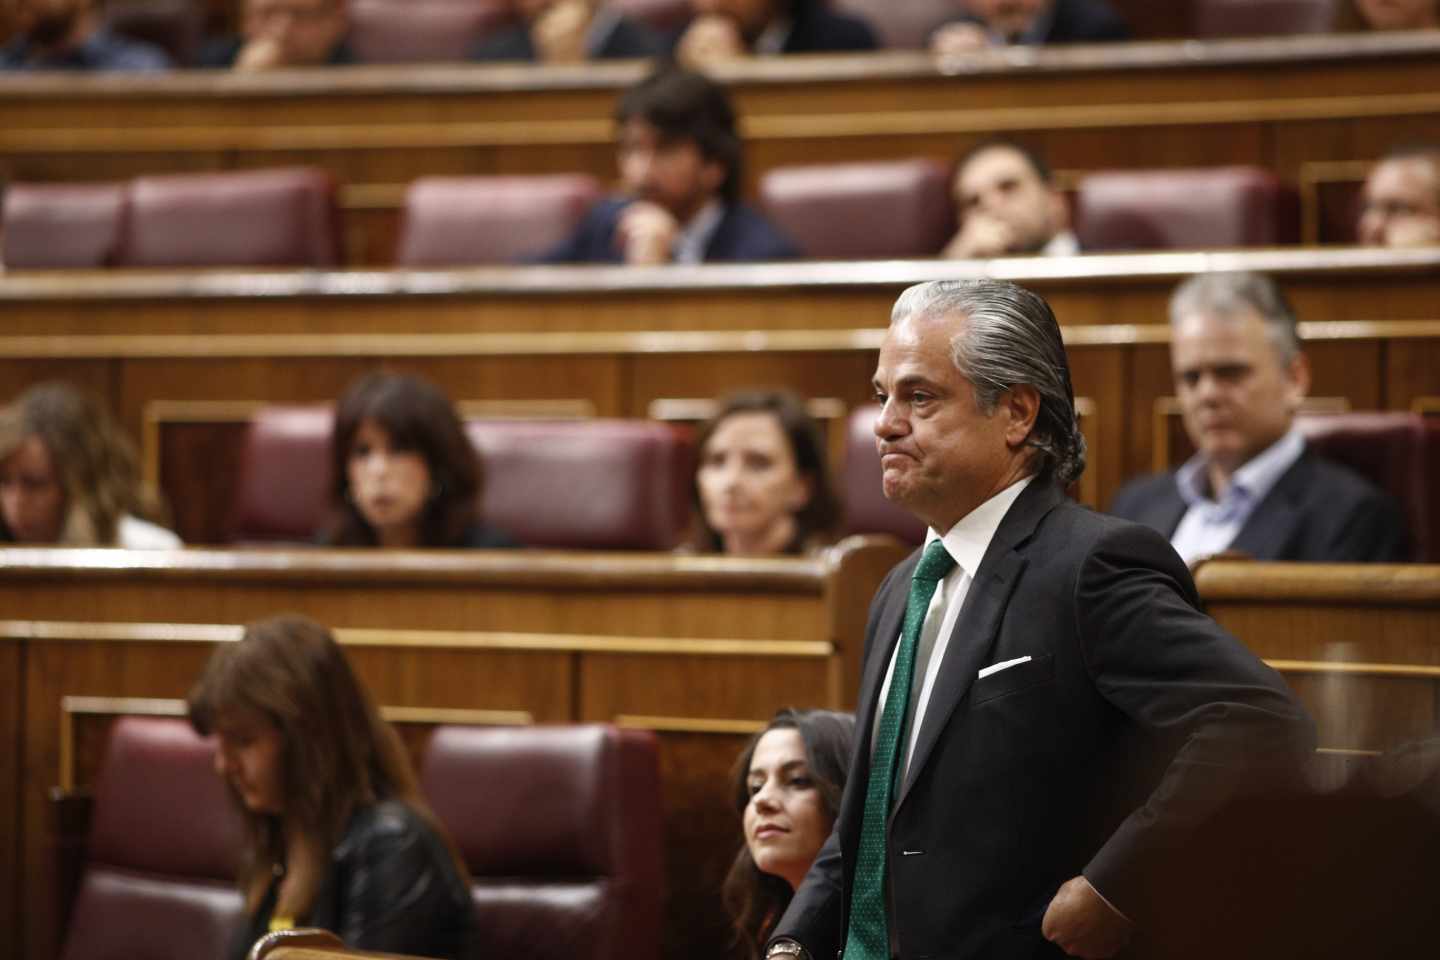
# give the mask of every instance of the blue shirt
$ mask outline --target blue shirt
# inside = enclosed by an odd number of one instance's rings
[[[60,51],[41,53],[34,50],[28,38],[22,34],[0,49],[0,70],[145,71],[167,70],[172,66],[167,55],[154,46],[119,36],[102,27],[93,32],[79,45]]]
[[[1293,426],[1284,436],[1235,471],[1225,492],[1216,500],[1211,498],[1207,473],[1208,461],[1197,453],[1176,472],[1177,489],[1188,508],[1171,537],[1171,544],[1188,565],[1199,558],[1222,552],[1233,542],[1255,509],[1284,474],[1297,462],[1304,452],[1304,440]]]

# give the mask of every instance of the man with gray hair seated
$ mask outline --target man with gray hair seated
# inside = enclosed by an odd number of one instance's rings
[[[1178,287],[1170,302],[1172,370],[1185,428],[1197,453],[1177,470],[1133,481],[1119,492],[1110,512],[1147,525],[1165,534],[1187,564],[1230,549],[1265,560],[1328,562],[1399,562],[1408,559],[1406,526],[1398,504],[1363,478],[1310,452],[1293,421],[1310,385],[1310,369],[1300,346],[1294,315],[1276,285],[1267,277],[1251,273],[1217,273],[1195,276]]]

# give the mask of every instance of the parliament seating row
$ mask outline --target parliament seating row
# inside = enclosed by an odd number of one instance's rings
[[[648,732],[595,724],[539,727],[439,726],[432,731],[417,764],[423,793],[471,872],[473,903],[484,922],[478,928],[480,956],[523,956],[538,960],[659,960],[661,911],[664,890],[659,771],[655,737]],[[213,746],[178,719],[129,715],[114,722],[93,795],[57,793],[57,842],[64,922],[62,959],[224,957],[244,911],[236,883],[244,830],[237,809],[213,767]]]
[[[334,182],[319,169],[293,168],[261,171],[141,177],[127,184],[19,184],[9,187],[4,206],[5,261],[12,268],[135,266],[334,266],[342,259]],[[1251,167],[1101,172],[1082,178],[1075,189],[1075,224],[1082,248],[1095,251],[1266,246],[1298,240],[1298,205],[1295,192],[1269,172]],[[956,229],[948,165],[919,158],[890,162],[806,166],[774,169],[760,180],[760,205],[809,257],[819,259],[886,259],[936,256]],[[409,186],[396,260],[400,266],[427,267],[510,262],[539,254],[564,238],[602,191],[594,177],[573,175],[424,178]]]

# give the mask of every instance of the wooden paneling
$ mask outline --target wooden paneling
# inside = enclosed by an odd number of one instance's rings
[[[657,729],[661,735],[668,842],[679,844],[671,864],[667,943],[681,944],[694,918],[718,910],[708,871],[732,852],[736,834],[696,832],[724,816],[724,781],[710,776],[729,767],[742,736],[783,705],[843,707],[851,703],[867,602],[882,576],[908,549],[887,541],[854,541],[814,559],[734,560],[726,558],[502,551],[413,554],[357,551],[131,553],[100,551],[0,549],[0,652],[15,651],[23,665],[24,696],[0,701],[23,711],[16,757],[20,807],[6,818],[0,837],[20,846],[4,881],[12,891],[24,877],[19,913],[24,949],[7,951],[34,960],[55,957],[52,865],[46,854],[46,789],[62,781],[62,724],[66,697],[183,698],[214,644],[238,637],[238,624],[282,610],[299,610],[333,626],[363,681],[386,708],[513,711],[539,722],[613,721]],[[706,959],[723,957],[723,939],[688,953]],[[708,865],[700,874],[686,869],[691,857]],[[695,818],[682,804],[698,804]]]
[[[22,790],[22,727],[25,698],[23,683],[23,647],[9,638],[0,640],[0,863],[19,864],[21,860],[22,840],[20,809]],[[19,956],[18,930],[20,925],[20,873],[14,869],[4,869],[0,874],[0,955]]]

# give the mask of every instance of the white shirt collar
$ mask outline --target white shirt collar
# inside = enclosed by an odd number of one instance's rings
[[[754,53],[761,55],[774,55],[783,53],[785,46],[793,29],[793,21],[786,17],[777,17],[768,24],[757,38],[753,46]]]
[[[933,528],[927,530],[925,546],[937,539],[943,539],[945,548],[965,574],[973,578],[1002,520],[1020,494],[1035,477],[1031,475],[1013,483],[981,504],[960,520],[942,537]]]
[[[675,239],[672,252],[675,263],[700,263],[704,261],[706,249],[724,214],[724,207],[718,199],[712,198],[682,227]]]

